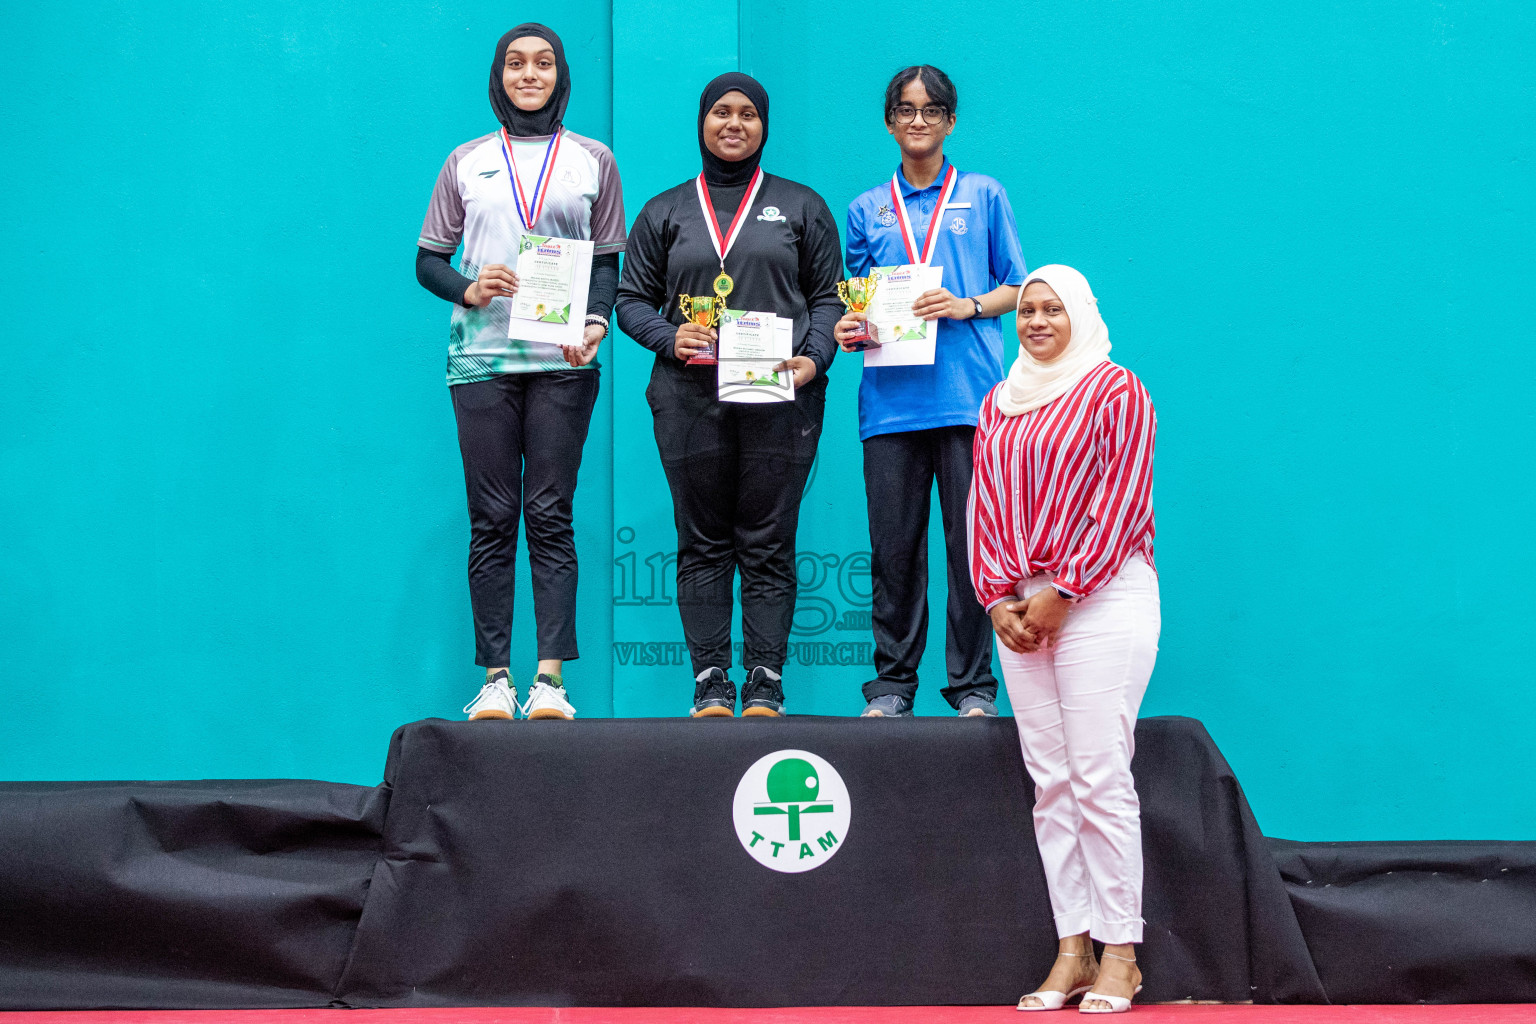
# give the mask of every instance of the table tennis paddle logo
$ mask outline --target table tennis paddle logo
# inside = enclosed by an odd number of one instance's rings
[[[737,835],[747,853],[764,866],[780,872],[797,873],[817,868],[832,858],[846,840],[852,811],[846,786],[837,771],[823,758],[803,750],[782,750],[761,757],[745,772],[737,787],[732,808]]]

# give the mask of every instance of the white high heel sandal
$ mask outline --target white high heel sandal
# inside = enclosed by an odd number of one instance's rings
[[[1132,1007],[1132,999],[1088,991],[1083,996],[1082,1005],[1079,1006],[1079,1013],[1085,1014],[1127,1013]],[[1091,1009],[1087,1007],[1087,1003],[1093,1000],[1103,1001],[1109,1004],[1109,1009],[1095,1008]],[[1136,959],[1121,957],[1106,951],[1102,956],[1130,963],[1136,963]],[[1138,994],[1142,991],[1143,986],[1139,984],[1134,989],[1133,995]]]
[[[1060,1010],[1071,1000],[1079,996],[1083,996],[1091,990],[1091,984],[1077,987],[1066,993],[1054,990],[1037,990],[1021,997],[1015,1009],[1028,1012]],[[1092,954],[1071,954],[1058,952],[1058,956],[1091,958]],[[1025,1005],[1024,999],[1037,998],[1042,1005]]]

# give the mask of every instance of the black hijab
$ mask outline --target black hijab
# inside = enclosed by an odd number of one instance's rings
[[[522,137],[552,135],[561,126],[570,95],[570,78],[561,40],[552,30],[539,23],[524,23],[507,32],[498,42],[490,75],[490,101],[497,118],[511,136]],[[557,79],[548,101],[538,111],[526,111],[519,109],[508,95],[502,81],[507,49],[514,40],[527,36],[539,37],[548,42],[555,55]]]
[[[768,95],[761,85],[751,76],[736,71],[718,76],[707,85],[701,95],[698,118],[698,135],[705,179],[708,184],[728,187],[746,185],[757,168],[768,139],[769,117]],[[711,153],[704,142],[703,127],[706,114],[722,96],[731,91],[739,91],[753,103],[761,120],[763,131],[759,147],[751,156],[739,161],[726,161]]]

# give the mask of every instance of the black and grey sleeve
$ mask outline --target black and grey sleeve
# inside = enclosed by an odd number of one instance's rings
[[[588,302],[585,315],[600,317],[606,321],[610,318],[616,298],[620,269],[620,260],[618,252],[594,256],[591,270]]]
[[[453,269],[450,254],[419,246],[416,261],[416,274],[418,282],[429,291],[438,297],[461,306],[469,306],[464,301],[465,293],[473,281]]]

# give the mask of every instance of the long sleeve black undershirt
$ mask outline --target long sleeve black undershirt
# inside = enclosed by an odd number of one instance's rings
[[[451,255],[419,246],[416,261],[416,275],[419,283],[437,297],[464,307],[464,294],[473,281],[455,270],[451,261]],[[590,278],[589,297],[586,315],[609,319],[615,300],[619,276],[619,257],[617,253],[594,256]]]

